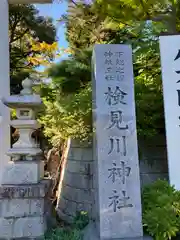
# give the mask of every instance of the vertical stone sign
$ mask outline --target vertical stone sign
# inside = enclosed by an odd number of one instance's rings
[[[177,190],[180,190],[179,165],[179,153],[180,131],[180,35],[172,35],[168,36],[161,36],[160,39],[161,66],[162,70],[163,89],[165,114],[166,134],[167,148],[168,158],[169,176],[170,184],[174,185]]]
[[[137,144],[136,121],[135,108],[133,70],[132,63],[132,51],[130,45],[110,45],[112,44],[105,45],[101,44],[95,46],[93,57],[93,86],[93,106],[95,132],[96,152],[97,190],[98,212],[98,224],[100,239],[111,239],[128,238],[143,237],[142,229],[141,208],[140,180],[139,173],[138,151]]]

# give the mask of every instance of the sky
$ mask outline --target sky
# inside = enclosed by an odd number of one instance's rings
[[[59,47],[67,48],[68,46],[68,44],[65,38],[65,29],[63,25],[56,21],[61,17],[61,15],[66,13],[67,8],[67,4],[66,1],[61,2],[63,3],[44,4],[37,4],[35,5],[38,10],[40,15],[45,16],[51,17],[54,19],[54,23],[57,29],[57,36],[59,44]],[[62,59],[66,57],[66,55],[64,56],[63,55],[61,59]]]

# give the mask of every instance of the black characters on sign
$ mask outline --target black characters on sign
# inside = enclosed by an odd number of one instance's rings
[[[178,104],[179,107],[180,105],[180,91],[178,88],[177,90]],[[180,49],[179,49],[177,54],[174,60],[175,61],[179,59],[180,57]],[[176,74],[180,74],[180,70],[178,70],[174,72],[178,73]],[[178,80],[177,83],[180,83],[180,80]],[[180,117],[179,118],[180,120]]]
[[[111,58],[113,56],[113,52],[109,50],[110,51],[105,52],[104,54],[105,58]]]
[[[106,68],[105,75],[105,79],[108,81],[114,80],[115,77],[114,76],[112,73],[113,73],[113,67],[112,69],[113,65],[113,61],[112,57],[113,55],[112,51],[108,50],[110,51],[108,51],[104,53],[105,60],[104,64],[105,62]]]
[[[108,87],[108,91],[105,94],[107,103],[109,104],[107,105],[116,105],[120,103],[124,105],[128,103],[125,102],[125,99],[124,99],[127,94],[127,93],[123,91],[117,86],[116,87],[114,91],[113,92],[111,87]]]
[[[108,65],[113,65],[113,63],[112,59],[105,59],[105,64]]]
[[[113,163],[113,167],[109,169],[108,170],[109,174],[108,178],[112,180],[113,184],[116,180],[120,179],[123,185],[124,183],[125,185],[126,179],[126,177],[129,177],[131,170],[131,168],[126,166],[125,167],[125,163],[126,162],[122,161],[121,160],[120,165],[118,168],[116,163]]]
[[[123,52],[117,52],[115,53],[116,59],[116,80],[119,81],[123,81],[125,76],[124,73],[125,75],[125,71],[124,67],[125,63],[124,59],[122,59],[122,58],[124,54]]]
[[[179,49],[177,54],[174,60],[175,61],[179,59],[180,57],[180,49]]]
[[[111,50],[104,52],[105,76],[105,80],[109,83],[113,81],[123,81],[125,77],[125,67],[124,52],[118,51],[120,52],[113,52]],[[113,87],[108,85],[107,91],[104,93],[105,97],[105,101],[109,106],[116,107],[120,104],[122,106],[127,106],[127,97],[128,93],[126,92],[117,84]],[[108,170],[108,179],[114,183],[117,181],[119,181],[124,185],[131,172],[131,169],[122,158],[118,164],[113,160],[112,166]],[[126,195],[126,191],[121,191],[121,194],[118,194],[117,190],[113,190],[112,196],[109,197],[110,202],[108,207],[112,207],[114,213],[123,208],[132,207],[134,206],[130,203],[129,204],[130,197]],[[121,136],[119,137],[113,136],[109,138],[109,144],[108,155],[114,153],[125,157],[127,155],[126,136]],[[110,109],[110,121],[109,125],[107,129],[115,128],[115,130],[128,130],[128,125],[124,124],[123,117],[123,112],[118,109]]]
[[[113,208],[113,212],[117,212],[117,210],[121,210],[119,209],[123,208],[133,207],[133,205],[127,202],[130,200],[130,199],[131,198],[126,196],[126,191],[122,191],[122,199],[119,195],[116,190],[113,190],[113,195],[110,197],[108,198],[111,200],[111,204],[110,202],[109,207],[112,207]]]
[[[105,74],[105,80],[110,81],[116,80],[119,81],[123,81],[125,76],[125,71],[124,69],[125,65],[125,61],[121,58],[124,56],[124,52],[114,52],[114,54],[111,50],[104,52],[104,58],[105,58],[104,62],[106,67]],[[113,73],[114,72],[116,73]]]
[[[128,129],[128,125],[122,126],[123,120],[122,111],[118,110],[119,111],[111,111],[110,114],[110,122],[111,122],[109,127],[107,128],[110,129],[112,128],[115,127],[119,130],[126,130]]]
[[[117,153],[121,153],[122,151],[123,156],[126,156],[127,152],[126,145],[126,136],[122,136],[122,140],[123,141],[119,141],[121,140],[119,137],[114,138],[112,137],[109,139],[110,143],[110,149],[108,153],[109,154],[111,154],[114,150]],[[122,146],[122,150],[121,148],[120,146]],[[122,145],[121,143],[122,142]]]
[[[108,81],[110,81],[115,80],[115,76],[113,75],[105,75],[105,79]]]
[[[116,65],[124,66],[124,60],[117,58],[116,61]],[[123,70],[123,67],[122,68]],[[122,71],[122,70],[121,69],[121,71]]]

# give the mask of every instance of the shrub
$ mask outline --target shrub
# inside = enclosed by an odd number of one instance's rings
[[[74,220],[74,228],[81,230],[83,229],[88,225],[89,221],[89,217],[87,212],[83,211],[79,212],[77,212],[77,214]]]
[[[88,213],[84,211],[79,211],[81,212],[77,212],[77,214],[75,218],[74,219],[73,223],[70,227],[66,228],[59,227],[48,232],[45,238],[45,240],[80,240],[82,239],[82,235],[81,230],[84,229],[89,222],[89,220]]]
[[[151,185],[144,187],[143,192],[143,224],[145,229],[154,239],[159,240],[163,240],[170,239],[175,236],[180,230],[180,192],[176,191],[174,187],[169,185],[167,181],[159,180]]]
[[[59,228],[55,229],[50,232],[46,235],[45,240],[81,240],[81,234],[80,230],[76,229],[68,229]]]

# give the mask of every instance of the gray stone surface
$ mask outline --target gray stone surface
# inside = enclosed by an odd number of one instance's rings
[[[37,184],[44,176],[44,172],[42,175],[42,168],[43,162],[39,161],[20,161],[16,162],[9,162],[7,165],[3,170],[2,177],[2,182],[1,180],[2,185],[7,184]]]
[[[52,227],[52,218],[51,205],[48,199],[48,191],[50,187],[50,180],[43,180],[39,184],[29,185],[4,185],[0,187],[0,239],[6,240],[13,239],[37,239],[43,236],[47,228],[47,217],[48,219],[48,225]]]
[[[100,239],[98,236],[97,230],[94,223],[90,223],[85,229],[85,231],[84,229],[82,233],[83,237],[83,240],[152,240],[152,237],[146,236],[135,238],[128,238],[122,239],[123,238],[116,239],[118,238],[114,239],[110,238],[112,239],[107,238],[109,239],[105,238],[107,239]]]
[[[14,223],[13,219],[10,219],[0,218],[0,238],[9,239],[12,237],[13,227],[13,221]]]
[[[68,172],[68,170],[66,170],[66,173],[64,178],[64,182],[68,185],[76,188],[87,189],[92,188],[92,175],[88,176],[89,175],[74,173]]]
[[[93,191],[88,189],[81,189],[75,188],[65,185],[64,184],[61,192],[61,196],[66,198],[67,199],[71,201],[75,201],[81,203],[83,201],[84,203],[88,202],[86,203],[91,203],[92,205],[93,199]]]
[[[1,185],[0,188],[0,199],[4,199],[29,198],[43,198],[48,192],[51,185],[51,180],[49,179],[45,179],[34,185],[32,184],[22,185],[24,184],[18,185]]]
[[[75,218],[71,215],[67,215],[69,214],[66,212],[65,212],[59,208],[56,209],[56,210],[59,217],[64,221],[65,221],[69,223],[73,223],[74,219]]]
[[[134,87],[132,63],[132,51],[130,46],[126,45],[114,45],[109,44],[105,45],[96,45],[94,51],[94,86],[93,90],[94,94],[93,103],[94,124],[96,137],[95,140],[96,144],[95,148],[97,157],[96,161],[97,177],[97,196],[98,205],[97,212],[99,212],[99,227],[101,239],[111,239],[139,237],[143,235],[142,228],[141,203],[139,166],[137,145],[136,122],[134,94]]]
[[[37,237],[41,236],[45,233],[46,229],[46,226],[44,217],[27,217],[25,218],[20,218],[16,220],[15,221],[13,228],[13,238],[28,237],[26,238],[33,237]]]
[[[30,200],[28,199],[4,199],[0,201],[0,217],[5,217],[3,218],[12,217],[19,217],[28,216],[30,212]]]
[[[40,199],[6,199],[0,200],[0,217],[8,218],[9,217],[23,217],[28,216],[35,215],[39,216],[44,215],[44,198]]]
[[[83,159],[84,162],[89,161],[93,161],[93,155],[91,150],[91,146],[90,145],[87,149],[87,147],[83,147],[82,145],[81,143],[79,147],[74,147],[74,146],[72,147],[76,149],[76,151],[73,151],[71,148],[68,154],[68,159],[79,161],[82,161]],[[82,147],[83,148],[83,152],[82,149]],[[72,144],[73,146],[73,143]]]
[[[62,195],[60,202],[60,208],[63,213],[68,215],[74,217],[78,214],[76,213],[79,212],[83,211],[88,212],[91,216],[92,208],[92,204],[84,202],[79,203],[74,201],[73,201],[63,198],[63,197]]]
[[[28,238],[28,239],[33,240],[44,240],[44,235],[43,235],[39,237],[37,237],[33,238],[35,237],[31,238]],[[27,240],[27,238],[26,236],[25,238],[23,237],[21,238],[16,238],[16,240]],[[6,240],[1,238],[0,238],[0,240]],[[13,240],[15,240],[14,238]]]
[[[78,147],[78,142],[72,139],[71,144],[72,147],[69,150],[67,154],[67,161],[64,167],[64,176],[61,183],[59,185],[57,207],[56,205],[57,212],[60,218],[66,221],[71,222],[76,215],[78,211],[88,211],[90,218],[92,215],[92,209],[94,193],[93,185],[92,181],[93,175],[93,165],[92,149],[90,144],[84,143],[84,148],[80,143]]]
[[[165,137],[159,135],[149,141],[138,138],[138,143],[140,150],[140,169],[141,185],[142,187],[147,184],[149,184],[158,179],[168,179],[168,170],[167,165],[166,152]],[[92,144],[87,147],[86,142],[84,145],[76,140],[71,140],[70,148],[69,151],[71,154],[68,154],[66,167],[64,172],[66,176],[66,171],[75,173],[79,171],[79,175],[89,175],[89,172],[94,174],[96,169],[92,169],[95,161],[87,161],[88,157],[85,154],[92,156],[93,150]],[[94,186],[96,186],[96,180],[93,174],[93,179],[94,184],[93,188],[82,188],[81,182],[76,182],[76,187],[74,187],[74,180],[73,176],[70,176],[70,180],[66,180],[71,185],[67,185],[65,180],[67,177],[64,178],[61,191],[61,196],[71,203],[73,201],[84,204],[87,203],[93,205],[94,209]],[[60,209],[59,216],[60,217],[63,210],[62,218],[67,220],[66,221],[70,220],[75,213],[70,211],[74,209],[71,209],[67,212],[64,211],[64,203],[61,199],[58,194],[59,200],[58,198],[57,209]],[[96,212],[92,215],[92,212],[89,212],[89,217],[93,219]],[[70,156],[76,156],[76,160],[68,157]],[[82,158],[78,159],[77,158],[76,150],[78,154]],[[79,152],[81,148],[81,153]],[[90,166],[88,169],[88,164]],[[87,184],[90,186],[92,184]]]
[[[40,216],[44,215],[45,210],[44,201],[46,200],[42,199],[31,199],[29,200],[30,202],[30,206],[29,215],[36,215]]]
[[[74,160],[76,161],[69,160],[67,164],[67,168],[69,172],[74,173],[89,175],[93,175],[93,160],[92,162],[78,161]]]
[[[146,174],[141,174],[141,185],[142,187],[146,185],[151,184],[153,182],[154,182],[159,179],[166,180],[168,180],[168,174],[166,173],[155,173],[151,174],[145,173]]]

